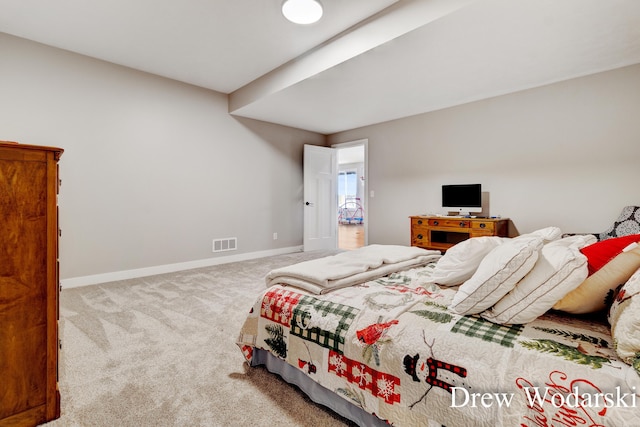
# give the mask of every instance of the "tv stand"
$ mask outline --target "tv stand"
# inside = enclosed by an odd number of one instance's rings
[[[493,236],[508,237],[508,218],[501,218],[497,219],[489,218],[473,218],[442,216],[411,216],[411,245],[429,249],[445,251],[454,245],[469,238],[485,236]]]

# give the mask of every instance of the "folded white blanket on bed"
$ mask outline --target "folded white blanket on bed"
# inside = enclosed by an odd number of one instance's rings
[[[333,290],[366,282],[395,272],[425,265],[442,257],[439,251],[422,249],[423,248],[395,245],[370,245],[355,250],[342,252],[336,255],[312,260],[273,270],[265,278],[267,287],[277,284],[283,284],[297,287],[316,294],[321,294]]]

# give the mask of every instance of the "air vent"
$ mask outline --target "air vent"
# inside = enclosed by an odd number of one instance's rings
[[[231,238],[215,239],[213,241],[213,252],[219,252],[237,250],[237,240],[236,236]]]

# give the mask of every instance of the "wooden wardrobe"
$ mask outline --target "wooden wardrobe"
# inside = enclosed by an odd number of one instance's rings
[[[63,150],[59,148],[36,146],[0,141],[0,426],[34,426],[60,417],[60,395],[58,389],[58,329],[59,307],[58,218],[57,197],[59,185],[58,162]]]

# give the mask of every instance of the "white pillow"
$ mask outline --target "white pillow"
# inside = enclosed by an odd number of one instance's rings
[[[558,240],[552,242],[555,246],[556,244],[569,247],[573,247],[579,249],[597,242],[597,238],[592,234],[586,234],[584,235],[576,235],[568,236]]]
[[[615,348],[618,355],[625,363],[637,365],[636,369],[640,375],[640,269],[638,269],[623,286],[619,291],[610,309],[608,319],[611,326],[611,330]]]
[[[524,324],[532,321],[552,308],[554,304],[568,293],[579,286],[588,275],[587,259],[574,244],[576,239],[569,238],[570,242],[563,239],[551,242],[543,246],[538,259],[532,270],[506,295],[495,304],[492,308],[481,313],[482,317],[493,322],[503,324]]]
[[[459,285],[472,277],[484,257],[496,247],[500,245],[504,242],[505,238],[494,236],[478,237],[470,238],[455,245],[449,249],[438,261],[433,270],[429,279],[430,282],[446,286],[454,286]]]
[[[548,243],[560,239],[562,233],[559,227],[551,226],[547,227],[516,237],[517,238],[536,236],[542,238],[543,243]]]
[[[492,250],[482,261],[473,276],[462,284],[454,296],[450,308],[454,312],[462,315],[479,313],[491,307],[512,289],[533,267],[538,257],[539,251],[543,245],[541,236],[521,236],[506,241]]]

